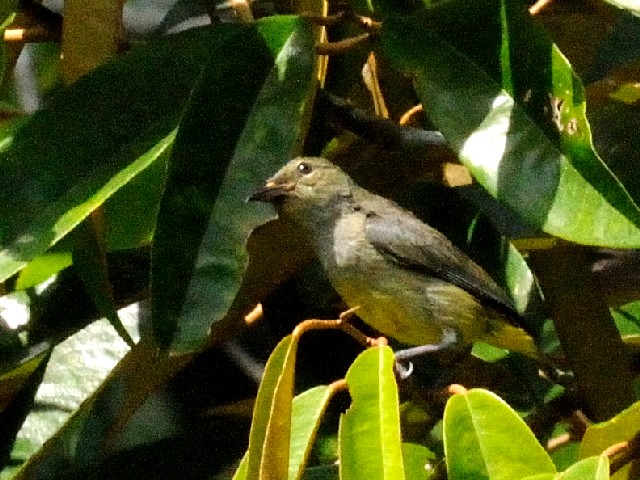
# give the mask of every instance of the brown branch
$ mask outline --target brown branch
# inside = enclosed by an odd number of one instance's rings
[[[335,320],[309,319],[303,321],[296,326],[292,334],[292,342],[298,340],[302,334],[312,330],[337,329],[342,330],[364,346],[366,347],[387,345],[387,340],[383,337],[375,339],[367,336],[359,330],[349,323],[349,319],[353,316],[358,307],[354,307],[340,314],[339,319]]]
[[[359,25],[365,31],[373,34],[377,34],[381,31],[382,27],[382,22],[376,21],[369,17],[359,15],[352,12],[350,13],[349,18]]]
[[[344,53],[349,51],[370,39],[371,35],[370,33],[365,33],[334,42],[321,43],[316,46],[316,52],[320,55],[335,55]]]
[[[335,14],[325,16],[307,13],[300,15],[314,25],[319,26],[323,26],[327,27],[336,25],[343,21],[346,17],[345,11],[341,11]]]
[[[542,10],[552,3],[553,0],[538,0],[536,3],[529,8],[529,13],[532,15],[536,15]]]
[[[45,26],[31,26],[33,27],[7,29],[4,33],[4,42],[29,43],[60,42],[61,38],[60,32],[53,31]]]
[[[422,104],[418,104],[413,107],[407,111],[403,114],[399,121],[400,125],[404,125],[408,124],[411,120],[413,116],[421,112],[423,112],[423,106]]]
[[[627,442],[621,442],[613,445],[606,449],[604,453],[610,458],[610,474],[612,475],[625,466],[632,462],[640,460],[640,435],[636,434],[632,439]]]

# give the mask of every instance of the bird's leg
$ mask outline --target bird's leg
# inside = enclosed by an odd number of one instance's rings
[[[457,343],[457,336],[455,331],[451,329],[445,329],[440,342],[434,344],[422,345],[405,349],[395,352],[395,370],[400,379],[405,379],[409,377],[413,370],[413,364],[409,361],[406,367],[402,362],[407,360],[447,349],[453,346]]]

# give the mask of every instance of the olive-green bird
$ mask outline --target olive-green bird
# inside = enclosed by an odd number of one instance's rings
[[[455,345],[471,345],[475,340],[518,352],[539,360],[543,359],[531,336],[513,322],[519,318],[511,300],[486,272],[455,246],[442,234],[390,200],[374,194],[360,187],[342,170],[324,158],[297,158],[288,163],[251,196],[250,200],[272,203],[281,217],[291,221],[305,232],[331,283],[350,308],[357,307],[357,315],[383,334],[409,345],[432,345],[434,350]]]

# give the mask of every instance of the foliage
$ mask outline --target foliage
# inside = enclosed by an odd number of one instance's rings
[[[6,41],[2,49],[0,156],[0,458],[3,478],[429,478],[635,478],[638,470],[638,390],[633,368],[640,330],[637,277],[640,222],[638,170],[638,8],[633,1],[556,1],[538,13],[520,0],[356,1],[340,5],[313,0],[252,4],[257,21],[246,21],[249,6],[177,1],[136,45],[121,34],[118,16],[106,20],[116,2],[79,8],[70,0],[64,18],[29,1],[2,3],[3,29],[26,29],[26,40],[61,42],[30,45],[42,107],[29,114],[17,103],[23,84],[12,73],[23,45]],[[392,348],[381,345],[362,350],[335,322],[311,322],[313,328],[293,328],[305,318],[337,318],[343,307],[320,271],[305,240],[267,206],[244,200],[287,160],[299,154],[329,156],[363,186],[396,200],[447,234],[507,288],[547,352],[575,377],[543,379],[530,360],[477,344],[472,355],[436,356],[416,361],[411,378],[396,382]],[[196,27],[186,22],[210,13],[217,21]],[[263,314],[257,323],[245,319],[258,303]],[[26,322],[18,327],[8,322],[21,308]],[[420,102],[423,112],[398,119]],[[133,323],[120,308],[138,308]],[[127,5],[145,12],[153,2]],[[97,23],[95,34],[80,22]],[[354,318],[355,328],[371,333]]]

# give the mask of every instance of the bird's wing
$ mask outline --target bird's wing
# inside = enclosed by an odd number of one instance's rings
[[[368,240],[376,250],[392,261],[407,269],[416,271],[445,280],[461,288],[516,322],[519,317],[512,301],[487,273],[439,232],[419,220],[411,214],[394,205],[389,205],[380,213],[367,213],[366,233]]]

